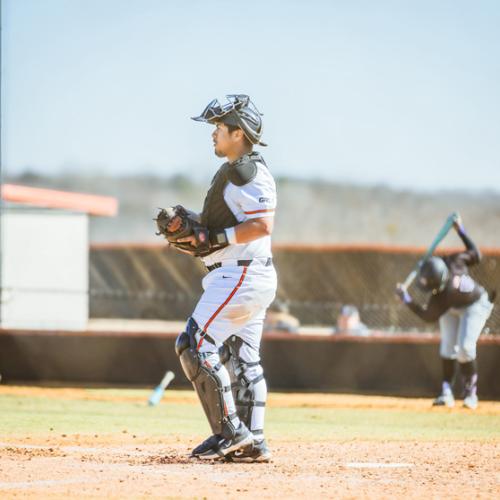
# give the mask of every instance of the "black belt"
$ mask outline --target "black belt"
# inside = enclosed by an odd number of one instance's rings
[[[253,261],[253,259],[249,259],[251,260],[237,260],[236,266],[248,267]],[[213,264],[206,267],[209,272],[220,267],[222,267],[222,262],[217,262]],[[271,257],[269,257],[266,261],[264,265],[267,267],[272,265],[273,261]]]

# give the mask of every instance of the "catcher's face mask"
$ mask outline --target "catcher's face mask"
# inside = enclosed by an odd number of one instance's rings
[[[228,95],[227,97],[229,102],[223,105],[219,103],[218,99],[213,99],[206,107],[199,117],[192,117],[192,120],[210,123],[215,123],[219,121],[223,121],[224,123],[229,124],[226,120],[222,120],[223,117],[229,118],[228,115],[234,110],[238,110],[248,105],[250,101],[249,96],[245,95]],[[239,125],[234,122],[235,127]]]
[[[252,144],[259,144],[265,146],[267,145],[260,140],[262,133],[262,125],[261,114],[251,101],[248,95],[242,94],[227,95],[228,103],[221,105],[217,99],[211,101],[200,115],[196,117],[192,117],[193,120],[203,122],[214,124],[218,122],[241,128]]]

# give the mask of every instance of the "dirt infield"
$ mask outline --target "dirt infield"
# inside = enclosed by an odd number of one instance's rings
[[[90,446],[79,441],[69,445],[42,445],[4,444],[1,449],[0,490],[3,496],[20,494],[37,497],[76,497],[80,496],[133,497],[155,496],[170,497],[197,497],[218,498],[222,496],[303,498],[334,497],[378,498],[397,497],[427,498],[434,497],[471,497],[498,498],[498,445],[477,443],[361,442],[311,443],[293,442],[285,443],[273,442],[274,460],[269,464],[255,464],[205,463],[186,457],[187,445],[196,445],[194,441],[183,443],[165,441],[156,445],[132,444]],[[374,469],[375,463],[383,467]]]
[[[122,426],[109,433],[54,433],[52,428],[38,432],[25,432],[19,427],[0,436],[0,497],[74,498],[79,497],[144,498],[150,496],[184,498],[258,497],[307,498],[445,498],[461,497],[498,498],[500,491],[500,428],[492,430],[496,437],[489,439],[395,439],[354,437],[351,429],[318,439],[302,438],[277,430],[268,437],[274,456],[271,464],[241,464],[200,461],[188,458],[189,450],[206,436],[175,433],[159,437],[149,429],[145,427],[136,434]],[[270,413],[273,421],[273,412],[290,411],[297,408],[317,408],[319,421],[322,412],[337,411],[367,412],[387,412],[419,415],[430,411],[428,401],[359,396],[304,394],[271,394]],[[56,405],[57,400],[76,401],[84,408],[90,401],[130,405],[130,411],[144,400],[142,393],[54,388],[0,387],[0,408],[22,408],[26,398],[38,398],[56,423],[65,417]],[[190,413],[198,410],[193,392],[172,392],[162,411],[177,405]],[[500,403],[483,403],[475,418],[483,417],[500,424]],[[99,420],[99,411],[113,411],[114,405],[102,406],[87,418]],[[438,410],[442,416],[460,414],[466,410]],[[370,421],[365,423],[370,433]]]

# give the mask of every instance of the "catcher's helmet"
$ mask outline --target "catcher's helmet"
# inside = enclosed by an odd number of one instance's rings
[[[253,144],[258,144],[262,146],[267,146],[267,144],[261,141],[263,129],[261,116],[262,115],[251,101],[248,95],[242,94],[233,95],[226,95],[228,103],[221,105],[217,99],[212,100],[207,106],[200,116],[192,117],[193,120],[205,122],[213,124],[220,122],[229,125],[241,128],[248,140]]]
[[[449,278],[449,271],[447,266],[443,259],[435,256],[432,256],[423,261],[419,269],[417,280],[417,284],[423,291],[432,291],[433,294],[437,294],[443,290]]]

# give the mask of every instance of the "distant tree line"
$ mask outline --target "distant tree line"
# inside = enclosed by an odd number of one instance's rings
[[[368,186],[284,177],[277,177],[278,203],[274,241],[282,243],[372,243],[425,246],[430,242],[448,214],[455,210],[460,212],[470,233],[480,246],[500,247],[500,193],[492,191],[473,192],[463,191],[446,191],[424,192],[391,189],[385,186]],[[94,218],[91,224],[91,240],[95,242],[157,242],[152,219],[159,207],[181,204],[194,210],[200,210],[210,179],[196,180],[190,176],[179,174],[167,177],[149,175],[115,176],[94,173],[68,172],[63,175],[49,176],[28,170],[18,175],[4,174],[4,181],[32,186],[114,196],[120,201],[119,215],[114,218]],[[455,247],[461,243],[451,234],[444,243]]]

